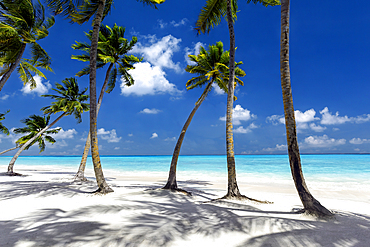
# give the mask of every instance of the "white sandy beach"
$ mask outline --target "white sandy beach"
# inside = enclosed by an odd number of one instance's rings
[[[328,221],[317,220],[311,217],[293,213],[292,210],[301,208],[301,204],[291,181],[277,182],[268,178],[262,179],[243,177],[238,177],[239,188],[243,194],[257,199],[273,201],[273,204],[258,204],[245,201],[236,201],[208,202],[226,194],[226,178],[202,175],[198,177],[184,176],[178,171],[179,186],[193,193],[193,196],[161,190],[167,177],[167,173],[137,173],[131,174],[109,170],[104,171],[106,179],[115,192],[104,196],[94,195],[89,193],[97,188],[92,171],[85,173],[91,182],[81,184],[71,182],[76,170],[50,166],[15,166],[15,171],[28,176],[12,177],[5,176],[6,166],[1,165],[0,170],[0,246],[143,246],[282,246],[286,247],[297,246],[370,247],[370,188],[366,186],[356,186],[352,187],[347,184],[335,184],[307,181],[313,195],[325,206],[336,213],[335,219]]]

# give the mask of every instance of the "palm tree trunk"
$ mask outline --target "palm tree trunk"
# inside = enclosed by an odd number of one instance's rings
[[[5,150],[1,152],[0,151],[0,155],[1,155],[8,152],[18,148],[20,147],[18,146],[11,148],[7,150]]]
[[[17,159],[21,153],[27,147],[36,139],[51,127],[63,117],[66,115],[66,112],[65,112],[62,114],[55,120],[50,124],[40,131],[39,133],[22,145],[13,157],[8,166],[7,176],[8,175],[13,176],[20,175],[22,175],[18,173],[14,173],[13,170],[14,165]]]
[[[106,193],[113,192],[113,190],[107,184],[103,174],[99,153],[98,145],[97,130],[97,114],[96,91],[96,69],[97,51],[98,39],[99,31],[102,19],[106,1],[104,0],[99,0],[98,7],[95,18],[94,18],[92,38],[91,41],[90,64],[90,127],[91,145],[92,163],[93,161],[95,175],[97,182],[98,188],[97,192],[104,194]]]
[[[84,150],[80,164],[77,174],[75,176],[75,180],[80,181],[84,181],[88,180],[84,177],[85,166],[86,167],[87,158],[90,147],[91,138],[90,135],[90,131],[89,131],[85,145]],[[100,93],[97,106],[97,113],[98,115],[101,106],[104,93],[106,88],[108,84],[109,79],[109,75],[113,66],[113,62],[112,64],[111,62],[106,73],[105,80],[101,90]]]
[[[196,103],[196,104],[183,127],[174,150],[170,167],[169,176],[167,182],[167,184],[162,189],[178,190],[176,178],[176,171],[178,159],[182,143],[184,139],[186,131],[190,124],[194,115],[206,97],[208,93],[212,87],[212,84],[214,80],[212,79],[208,84],[205,89],[202,95]]]
[[[241,195],[239,189],[237,185],[236,177],[235,160],[234,149],[233,134],[232,115],[234,96],[234,87],[235,65],[235,36],[232,17],[231,0],[227,0],[227,19],[229,31],[230,41],[230,50],[229,75],[228,91],[227,100],[226,128],[226,140],[227,158],[228,180],[228,191],[224,198],[233,197],[240,197]]]
[[[319,203],[310,193],[304,179],[302,170],[298,143],[297,138],[292,94],[290,77],[289,56],[289,26],[290,4],[290,0],[281,0],[281,41],[280,60],[281,82],[285,117],[287,141],[289,158],[291,171],[294,182],[301,201],[304,207],[304,211],[309,214],[315,215],[319,217],[326,217],[334,215]]]
[[[16,68],[19,64],[20,62],[26,47],[26,43],[23,43],[20,50],[18,55],[14,63],[13,62],[9,69],[3,76],[0,81],[0,91],[1,91],[6,82],[9,78],[12,73]]]

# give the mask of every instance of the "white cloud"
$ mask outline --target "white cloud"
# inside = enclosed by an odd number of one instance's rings
[[[152,64],[161,68],[166,68],[175,70],[178,73],[182,73],[183,71],[180,67],[179,63],[173,63],[172,58],[173,54],[179,50],[179,44],[182,40],[176,38],[171,35],[168,35],[159,40],[155,36],[151,36],[148,45],[143,45],[142,43],[138,42],[131,51],[131,53],[143,55],[144,59]]]
[[[119,142],[122,137],[117,137],[117,134],[115,129],[110,130],[112,131],[107,131],[103,128],[99,128],[97,133],[103,140],[107,140],[108,143],[115,143]]]
[[[370,139],[368,139],[354,138],[349,141],[351,144],[359,145],[361,144],[370,142]]]
[[[165,141],[176,141],[176,137],[172,137],[172,138],[169,137],[164,140]]]
[[[132,94],[138,96],[159,94],[168,93],[172,95],[177,95],[183,93],[177,89],[175,85],[169,82],[165,77],[165,73],[160,67],[156,66],[152,67],[150,63],[146,62],[142,63],[138,63],[134,65],[135,69],[130,71],[130,75],[131,74],[135,81],[134,85],[129,87],[125,85],[125,82],[121,80],[121,92],[124,96],[128,96]]]
[[[306,137],[304,143],[310,145],[310,146],[321,147],[328,147],[340,145],[344,145],[346,142],[346,140],[344,139],[338,139],[330,138],[326,135],[322,135],[324,136],[312,136]]]
[[[66,147],[68,146],[67,142],[64,140],[55,140],[57,141],[53,144],[46,142],[47,148],[51,148],[53,149],[57,148]]]
[[[309,126],[310,128],[316,132],[322,132],[327,128],[319,125],[314,124],[316,123],[311,123]]]
[[[3,95],[5,96],[1,96],[0,99],[1,100],[5,100],[9,98],[9,95]]]
[[[131,133],[127,135],[130,137],[132,137],[134,135]]]
[[[214,89],[215,94],[218,95],[223,95],[227,93],[217,85],[219,84],[213,83],[212,85]]]
[[[184,18],[178,22],[172,21],[170,22],[172,26],[177,27],[184,25],[188,22],[188,19],[186,18]]]
[[[244,134],[252,132],[252,129],[258,128],[258,126],[257,126],[253,123],[251,124],[246,128],[245,128],[242,126],[240,126],[232,131],[235,133],[240,133]]]
[[[190,60],[188,56],[189,55],[198,55],[200,51],[200,47],[203,46],[204,48],[204,44],[200,42],[198,42],[193,46],[195,47],[191,48],[186,47],[185,50],[185,61],[186,61],[188,65],[194,65],[197,63],[190,61]]]
[[[149,138],[151,139],[158,138],[158,134],[157,133],[153,133],[151,137]]]
[[[250,111],[246,109],[243,109],[241,105],[236,105],[234,109],[233,110],[233,124],[236,125],[240,125],[242,124],[241,121],[247,121],[251,119],[256,118],[256,115],[250,113]],[[220,117],[220,120],[225,121],[226,121],[226,116],[222,117]]]
[[[121,148],[119,147],[115,147],[114,150],[119,150]]]
[[[140,113],[147,114],[157,114],[162,111],[154,108],[152,109],[146,108],[141,111],[140,112]]]
[[[331,112],[329,112],[328,107],[325,107],[321,112],[320,110],[320,114],[322,114],[321,124],[330,125],[338,124],[342,124],[348,122],[352,121],[351,120],[348,116],[344,116],[344,117],[339,116],[339,112],[335,112],[337,113],[334,115],[331,114]]]
[[[70,139],[74,138],[74,135],[78,133],[77,132],[75,129],[71,129],[64,131],[66,130],[61,129],[57,134],[52,134],[53,138],[58,139]],[[55,127],[58,128],[60,127]]]
[[[271,116],[266,118],[267,123],[268,122],[270,122],[274,125],[283,124],[285,124],[285,120],[284,115],[273,115]]]
[[[362,123],[370,121],[370,114],[365,114],[361,116],[357,116],[356,118],[353,118],[353,121],[356,123]]]
[[[42,77],[41,77],[37,75],[33,77],[36,82],[36,88],[31,90],[30,88],[30,84],[28,83],[20,90],[25,94],[29,94],[36,93],[39,95],[41,95],[47,93],[50,88],[52,87],[50,83],[47,80],[43,85],[42,81]]]
[[[271,152],[278,151],[287,151],[287,145],[283,144],[279,145],[280,144],[275,144],[277,145],[273,148],[265,148],[261,151]]]

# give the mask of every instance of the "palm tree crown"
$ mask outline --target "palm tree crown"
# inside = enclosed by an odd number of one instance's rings
[[[126,55],[134,46],[137,42],[137,37],[133,36],[131,42],[124,38],[125,28],[118,26],[115,24],[113,28],[102,25],[99,33],[97,61],[97,68],[101,68],[108,64],[114,64],[114,68],[109,72],[109,84],[106,92],[110,93],[113,89],[117,80],[118,75],[123,78],[128,86],[133,85],[134,81],[132,77],[128,72],[128,70],[134,69],[133,63],[142,62],[142,58],[139,58],[133,55]],[[90,53],[91,47],[89,43],[83,42],[77,42],[71,47],[74,49],[84,51],[83,55],[72,55],[72,59],[88,62],[90,58]],[[90,66],[88,65],[76,74],[78,76],[86,75],[90,73]],[[85,34],[86,36],[91,42],[92,30]]]
[[[0,122],[0,133],[5,133],[3,134],[9,135],[9,130]],[[4,113],[0,113],[0,121],[1,121],[5,119],[5,115],[10,111],[8,110]]]
[[[35,136],[49,124],[50,116],[46,116],[31,115],[30,117],[22,120],[20,121],[28,126],[27,127],[19,128],[14,129],[14,133],[19,134],[27,134],[19,138],[16,142],[16,144],[21,146],[27,142],[29,140]],[[45,131],[42,135],[38,136],[35,140],[25,147],[25,150],[27,150],[33,145],[34,145],[37,141],[40,149],[40,153],[44,151],[45,149],[45,141],[52,143],[52,144],[56,142],[54,138],[49,135],[50,134],[54,134],[58,133],[61,129],[62,128],[58,128],[54,129]]]
[[[186,86],[188,90],[192,89],[196,87],[200,87],[211,80],[219,86],[223,90],[227,93],[228,90],[227,85],[229,78],[229,51],[224,51],[223,47],[223,43],[221,41],[216,43],[216,45],[210,45],[207,51],[204,47],[200,47],[200,53],[197,55],[189,55],[190,61],[194,62],[194,65],[188,65],[185,69],[188,73],[198,74],[200,76],[194,77],[187,82]],[[235,81],[240,85],[244,85],[242,81],[238,78],[236,76],[243,77],[247,74],[240,68],[236,66],[243,64],[242,62],[237,62],[239,63],[235,63]]]
[[[73,114],[76,119],[80,122],[82,121],[81,116],[82,113],[89,110],[89,104],[83,102],[88,101],[88,96],[84,94],[87,90],[87,87],[80,93],[79,88],[76,78],[67,78],[62,81],[62,84],[56,83],[56,89],[51,89],[55,91],[60,95],[42,95],[42,97],[49,97],[56,100],[50,106],[44,107],[41,109],[44,113],[49,115],[61,112],[67,113],[64,115],[69,115]]]
[[[51,59],[43,48],[36,42],[48,36],[48,29],[53,26],[55,22],[54,17],[45,18],[45,8],[39,1],[35,2],[31,0],[3,0],[0,5],[0,64],[1,68],[0,75],[5,75],[1,80],[0,90],[16,67],[21,79],[25,83],[30,82],[31,88],[35,88],[36,84],[31,72],[40,76],[46,78],[44,74],[36,68],[37,67],[52,71],[50,67]],[[30,44],[32,59],[21,59],[24,51],[27,44]]]

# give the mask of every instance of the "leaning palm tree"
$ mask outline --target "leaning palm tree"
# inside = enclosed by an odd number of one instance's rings
[[[229,73],[230,73],[228,85],[227,107],[226,118],[226,144],[227,158],[228,180],[228,190],[224,198],[235,198],[246,197],[241,195],[237,184],[236,177],[235,160],[234,149],[233,134],[232,115],[234,96],[234,87],[235,65],[235,36],[233,24],[236,19],[237,7],[237,0],[208,0],[204,8],[202,9],[200,14],[196,23],[196,30],[200,33],[209,33],[210,29],[221,23],[221,17],[226,17],[226,19],[228,24],[230,43]],[[252,1],[254,3],[262,3],[264,6],[280,4],[279,0],[247,0],[248,3]]]
[[[49,97],[55,100],[50,106],[45,107],[41,109],[44,113],[48,115],[55,114],[59,112],[63,112],[60,116],[51,123],[46,126],[31,138],[29,140],[20,142],[21,146],[10,162],[8,168],[7,175],[18,175],[13,172],[14,163],[22,151],[27,148],[36,141],[38,137],[42,135],[57,122],[63,117],[69,115],[73,114],[75,118],[78,122],[82,122],[81,115],[82,113],[89,110],[89,105],[86,103],[82,103],[88,100],[88,96],[84,94],[87,90],[87,88],[81,92],[75,78],[67,78],[62,81],[62,84],[56,83],[56,89],[51,89],[58,93],[58,95],[41,95],[44,97]]]
[[[134,69],[134,64],[143,60],[133,55],[126,55],[134,46],[137,42],[137,37],[133,36],[131,42],[124,38],[125,28],[118,26],[115,24],[113,28],[102,25],[100,29],[98,45],[98,49],[97,68],[101,68],[108,64],[109,64],[101,91],[98,99],[97,108],[97,115],[101,106],[104,92],[110,93],[114,88],[118,77],[123,79],[128,87],[133,85],[134,81],[128,70]],[[75,177],[76,180],[85,181],[84,173],[88,154],[90,147],[90,131],[85,144],[85,145],[83,154],[78,171]],[[87,62],[90,58],[90,44],[85,42],[76,42],[76,44],[72,45],[72,49],[79,50],[85,52],[81,55],[72,55],[72,58],[81,61]],[[75,75],[80,76],[89,74],[91,68],[87,66]],[[92,30],[88,33],[86,33],[87,38],[91,41]]]
[[[40,153],[44,151],[46,146],[45,141],[53,144],[57,141],[49,134],[55,134],[59,132],[61,128],[52,129],[44,132],[39,136],[38,133],[45,128],[49,124],[50,116],[44,117],[46,116],[32,115],[30,117],[25,119],[21,120],[22,123],[26,124],[26,127],[13,129],[13,132],[17,134],[25,134],[16,141],[16,147],[2,152],[0,154],[10,151],[17,148],[21,147],[31,139],[35,139],[25,147],[24,150],[28,150],[32,146],[37,143],[38,143],[40,149]],[[21,175],[21,174],[13,172],[11,175]],[[34,138],[37,134],[38,137]]]
[[[89,76],[90,84],[90,128],[91,148],[92,160],[93,162],[95,175],[99,188],[97,192],[103,194],[113,192],[113,191],[107,184],[104,177],[101,164],[98,146],[97,129],[97,110],[96,87],[97,50],[98,44],[99,29],[103,18],[107,15],[110,10],[113,0],[92,0],[88,1],[84,0],[77,0],[73,1],[69,0],[47,0],[49,7],[57,14],[61,13],[70,17],[72,21],[80,24],[88,21],[93,16],[95,16],[93,22],[93,29],[91,42],[90,59],[90,72]],[[155,7],[156,7],[156,4],[161,4],[166,0],[136,0]]]
[[[289,32],[290,0],[282,0],[281,9],[281,37],[280,60],[281,84],[283,97],[285,120],[287,143],[291,171],[294,182],[301,201],[304,207],[303,212],[321,217],[331,217],[333,214],[316,200],[309,191],[304,178],[302,170],[297,136],[293,102],[291,85],[289,61]]]
[[[204,47],[200,47],[200,53],[197,55],[189,55],[190,61],[196,64],[192,65],[188,65],[185,70],[190,73],[200,75],[189,80],[186,84],[188,90],[206,85],[202,94],[198,100],[183,127],[174,150],[170,167],[169,176],[166,184],[163,189],[177,190],[184,191],[177,188],[176,173],[177,163],[182,143],[184,139],[187,130],[195,113],[205,99],[215,82],[223,91],[227,92],[227,85],[229,78],[229,51],[224,51],[222,42],[217,42],[216,45],[210,45],[207,51]],[[245,72],[237,66],[242,64],[242,61],[235,64],[236,67],[235,72],[235,79],[241,86],[243,83],[237,76],[241,77],[245,76]]]
[[[10,112],[9,111],[8,109],[5,113],[0,113],[0,129],[0,133],[5,133],[3,134],[9,135],[9,131],[1,122],[3,120],[5,120],[5,115]]]
[[[50,68],[51,60],[46,51],[36,42],[48,36],[48,29],[54,25],[55,21],[53,17],[45,19],[45,11],[44,7],[39,1],[35,2],[31,0],[2,0],[0,6],[0,67],[2,67],[0,71],[0,92],[15,68],[24,84],[30,83],[31,88],[36,87],[36,82],[33,77],[33,73],[45,78],[45,75],[37,68],[42,68],[52,72],[52,69]],[[30,45],[32,55],[30,60],[22,58],[27,45]]]

